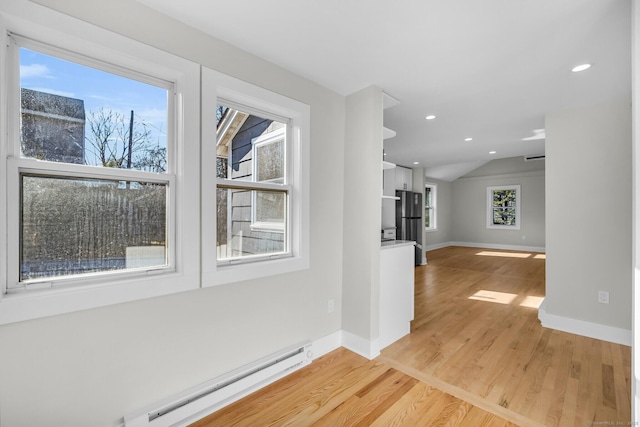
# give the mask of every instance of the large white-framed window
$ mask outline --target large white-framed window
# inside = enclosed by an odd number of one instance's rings
[[[425,186],[425,227],[426,231],[433,231],[437,230],[437,185],[426,183]]]
[[[9,241],[17,243],[9,258],[7,292],[45,286],[69,286],[79,278],[98,280],[151,269],[168,271],[175,267],[173,236],[176,226],[171,220],[175,174],[172,131],[175,124],[167,119],[173,115],[173,83],[99,62],[92,58],[70,53],[34,40],[9,34],[12,67],[18,66],[20,108],[10,116],[20,134],[10,138],[8,167],[9,177],[8,199],[16,202],[8,214],[9,223],[19,225],[9,229]],[[119,99],[109,99],[108,92],[119,92]],[[131,114],[127,118],[121,110],[130,109]],[[156,111],[153,117],[142,109]],[[10,89],[17,96],[15,83]]]
[[[185,239],[198,239],[198,217],[185,206],[199,206],[199,168],[185,168],[186,163],[198,163],[199,67],[190,62],[47,9],[35,15],[26,8],[0,18],[2,85],[0,92],[0,127],[6,130],[0,137],[1,172],[0,179],[0,324],[198,288],[199,252],[195,245],[184,245]]]
[[[309,262],[309,130],[310,111],[308,105],[209,69],[203,68],[202,76],[203,176],[202,228],[203,232],[203,286],[226,283],[283,273],[308,268]],[[208,167],[215,161],[217,168]]]
[[[521,226],[521,217],[520,213],[521,185],[508,185],[506,186],[495,186],[487,187],[487,228],[492,229],[502,229],[519,230]]]

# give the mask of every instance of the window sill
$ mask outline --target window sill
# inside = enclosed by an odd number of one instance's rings
[[[203,287],[207,287],[266,277],[281,274],[289,273],[310,268],[308,257],[294,256],[282,256],[282,255],[270,260],[266,260],[261,258],[259,262],[241,262],[222,265],[218,265],[215,272],[203,273]]]
[[[141,277],[131,278],[115,281],[114,280],[99,282],[88,279],[83,283],[76,286],[55,286],[42,289],[33,289],[3,294],[0,300],[0,325],[72,312],[85,310],[180,292],[197,289],[199,285],[198,276],[189,276],[178,272],[154,274],[151,281],[149,275]]]

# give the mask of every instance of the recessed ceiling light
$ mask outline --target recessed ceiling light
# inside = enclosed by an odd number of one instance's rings
[[[414,165],[418,165],[420,163],[416,161],[417,162],[413,162]]]
[[[498,152],[494,151],[490,151],[489,154],[495,154]]]
[[[468,137],[470,138],[465,138],[464,142],[465,141],[471,141],[474,139],[472,138]]]
[[[432,120],[436,118],[436,116],[434,115],[428,115],[427,117],[426,115],[426,120]]]
[[[586,70],[591,67],[591,64],[583,64],[577,66],[572,69],[572,72],[578,72]]]

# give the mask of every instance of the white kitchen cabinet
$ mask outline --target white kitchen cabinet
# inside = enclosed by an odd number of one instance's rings
[[[407,168],[399,166],[397,166],[395,170],[395,180],[396,184],[395,188],[398,190],[412,191],[413,185],[412,169]]]
[[[383,196],[391,197],[395,198],[395,166],[394,168],[384,169],[383,172]]]
[[[410,333],[410,325],[414,317],[414,242],[403,242],[381,247],[380,258],[380,324],[378,344],[381,350],[406,335]]]

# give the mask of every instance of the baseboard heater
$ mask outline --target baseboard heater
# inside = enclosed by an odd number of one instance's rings
[[[283,377],[310,363],[312,355],[310,349],[312,343],[304,343],[271,355],[207,382],[124,417],[124,427],[172,427],[185,426],[249,394],[254,391]]]

